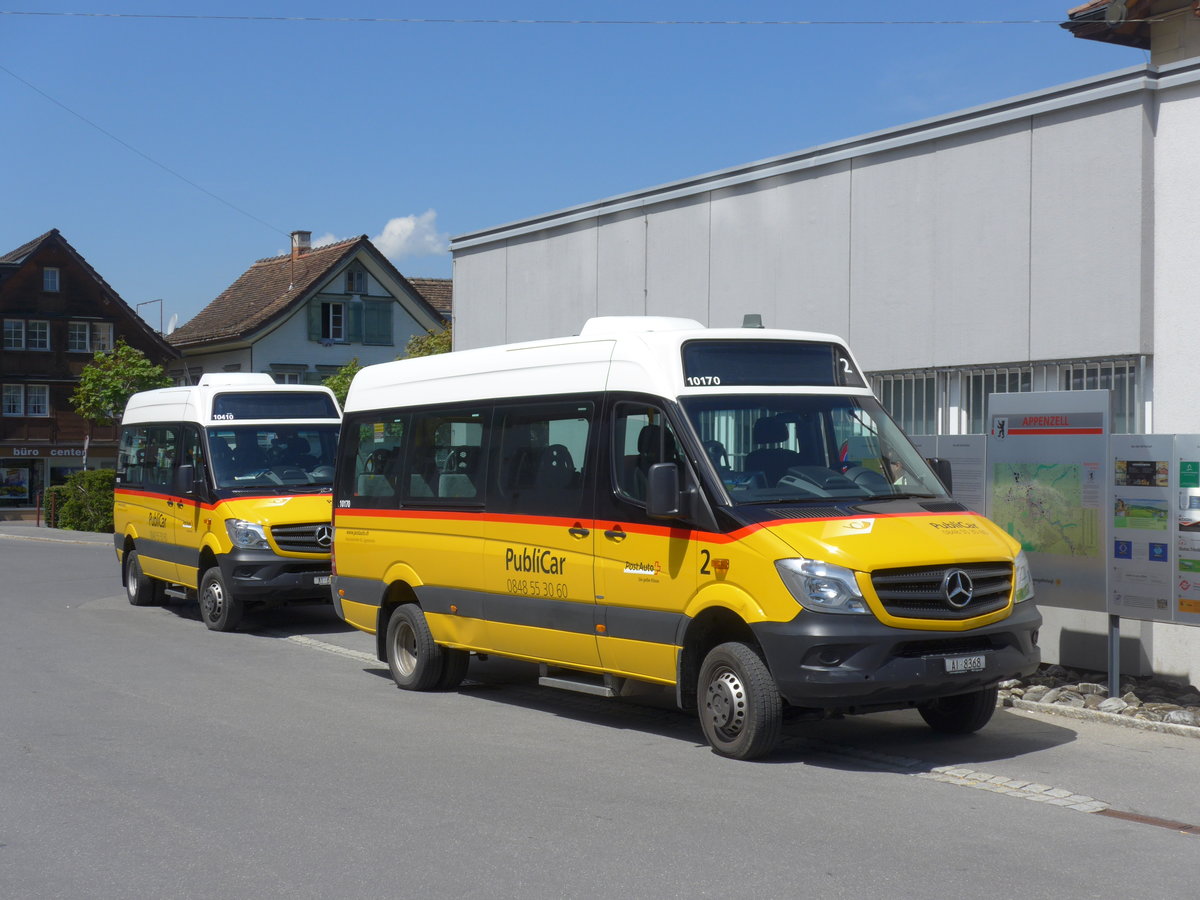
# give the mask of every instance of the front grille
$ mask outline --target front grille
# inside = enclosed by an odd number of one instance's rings
[[[983,653],[1000,649],[1007,645],[1000,637],[995,635],[979,637],[955,637],[917,642],[910,642],[899,645],[894,652],[895,657],[910,658],[922,658],[930,656],[941,656]]]
[[[872,584],[885,610],[894,617],[905,618],[956,620],[972,618],[1002,609],[1008,603],[1012,582],[1012,565],[1004,562],[896,568],[876,571],[872,575]],[[972,598],[961,608],[954,607],[947,599],[943,586],[947,573],[955,570],[961,570],[969,576],[973,585]]]
[[[271,527],[271,535],[279,550],[285,552],[329,554],[330,550],[328,545],[322,546],[318,541],[318,530],[329,529],[329,523],[305,523],[301,524],[279,525]]]

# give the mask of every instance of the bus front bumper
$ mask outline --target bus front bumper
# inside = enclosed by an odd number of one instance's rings
[[[804,612],[788,623],[763,623],[752,627],[781,694],[791,706],[850,712],[915,704],[941,697],[987,689],[1006,679],[1032,674],[1041,661],[1036,635],[1043,619],[1032,600],[1017,605],[1010,616],[993,624],[962,632],[950,632],[891,628],[873,617]]]

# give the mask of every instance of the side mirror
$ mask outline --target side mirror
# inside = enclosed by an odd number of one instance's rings
[[[942,483],[948,493],[953,493],[951,466],[950,460],[942,458],[927,458],[926,462],[930,465],[934,472]]]
[[[647,475],[647,514],[653,518],[666,519],[677,518],[682,516],[679,468],[675,463],[655,463],[650,466]]]
[[[194,465],[189,464],[178,466],[174,474],[174,494],[181,496],[186,496],[194,493],[196,488],[196,478]]]

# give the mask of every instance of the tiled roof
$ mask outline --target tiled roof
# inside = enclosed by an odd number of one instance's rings
[[[453,283],[451,279],[409,277],[408,281],[444,319],[450,319],[453,309]]]
[[[328,275],[330,270],[363,245],[372,246],[365,235],[310,249],[293,258],[292,253],[258,260],[229,287],[192,319],[173,332],[168,338],[171,343],[179,347],[239,338],[257,329],[287,310],[295,300],[304,296]]]
[[[60,234],[57,229],[52,229],[47,232],[6,254],[0,255],[0,264],[19,264],[44,241],[49,237]]]
[[[1152,0],[1122,0],[1124,8],[1116,7],[1110,10],[1111,0],[1091,0],[1068,10],[1068,22],[1061,23],[1061,27],[1071,32],[1075,37],[1123,45],[1141,49],[1150,49],[1150,27],[1146,19],[1150,14]]]

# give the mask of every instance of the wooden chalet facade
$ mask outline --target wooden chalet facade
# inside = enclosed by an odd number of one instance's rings
[[[117,427],[90,424],[73,411],[70,400],[83,369],[97,352],[110,349],[122,339],[165,368],[179,355],[107,283],[55,228],[18,248],[0,256],[0,324],[3,330],[0,346],[0,510],[34,506],[41,492],[50,485],[62,483],[71,472],[84,468],[111,468],[115,464]]]

